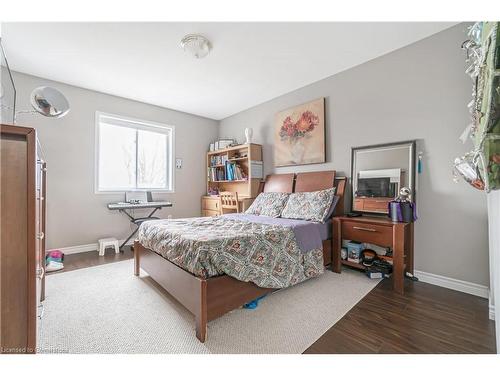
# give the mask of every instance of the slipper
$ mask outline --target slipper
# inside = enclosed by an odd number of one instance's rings
[[[51,272],[60,270],[64,268],[64,267],[63,263],[52,261],[51,261],[47,264],[46,268],[46,272]]]

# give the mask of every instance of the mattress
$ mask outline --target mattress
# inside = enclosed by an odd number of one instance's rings
[[[322,247],[322,241],[331,238],[332,229],[331,228],[331,219],[324,223],[315,222],[311,221],[282,218],[276,218],[250,214],[241,213],[237,214],[227,214],[222,216],[230,219],[272,225],[277,225],[291,228],[295,235],[298,245],[303,253]]]
[[[234,215],[168,220],[156,220],[143,223],[139,229],[138,239],[143,246],[153,251],[194,275],[204,278],[225,274],[245,282],[253,282],[260,287],[269,288],[284,288],[324,273],[321,233],[321,226],[299,220],[281,219],[281,220],[260,216],[240,214]]]

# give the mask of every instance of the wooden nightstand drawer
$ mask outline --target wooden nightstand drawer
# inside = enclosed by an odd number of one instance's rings
[[[219,211],[211,210],[204,210],[206,209],[202,210],[202,216],[217,216],[221,213]]]
[[[219,200],[218,198],[204,197],[202,199],[202,210],[210,210],[219,211]]]
[[[358,222],[342,221],[342,237],[346,239],[374,244],[387,247],[392,246],[392,226],[378,225],[368,223]]]

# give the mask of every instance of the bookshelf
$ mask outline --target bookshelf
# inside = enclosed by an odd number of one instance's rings
[[[206,156],[206,167],[207,171],[206,184],[206,196],[202,197],[202,216],[212,216],[218,214],[218,196],[212,196],[208,195],[209,191],[213,189],[218,189],[218,191],[226,191],[237,192],[240,203],[240,209],[243,211],[249,206],[258,193],[260,183],[263,178],[262,172],[258,175],[254,174],[259,170],[262,171],[262,146],[254,143],[240,145],[220,150],[208,152]]]

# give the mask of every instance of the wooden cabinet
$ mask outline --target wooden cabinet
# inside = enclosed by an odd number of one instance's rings
[[[220,210],[220,205],[219,198],[217,197],[204,196],[201,203],[202,207],[202,216],[215,216],[219,214]]]
[[[2,353],[34,353],[36,349],[37,324],[41,313],[41,305],[44,298],[44,286],[45,228],[46,166],[41,157],[41,150],[37,141],[35,129],[24,127],[2,125],[1,132],[1,226],[0,279],[1,299],[0,310],[1,316],[0,349]]]
[[[413,223],[407,223],[393,222],[387,218],[371,217],[366,216],[362,217],[350,217],[342,216],[333,218],[333,224],[334,241],[333,248],[333,271],[340,273],[342,264],[361,269],[366,269],[362,264],[352,263],[346,260],[341,260],[341,252],[342,240],[351,240],[363,243],[368,243],[384,247],[390,247],[392,251],[393,272],[392,276],[393,280],[394,290],[400,293],[404,293],[404,278],[405,270],[413,274]]]
[[[204,216],[216,216],[220,215],[220,204],[218,196],[203,196],[201,202],[201,208],[202,206],[201,215]],[[250,206],[254,199],[255,198],[238,198],[240,212],[244,212]]]

